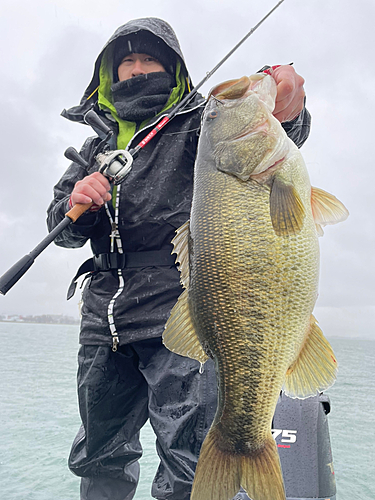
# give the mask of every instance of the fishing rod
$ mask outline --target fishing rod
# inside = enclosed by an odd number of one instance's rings
[[[167,123],[171,121],[181,108],[182,108],[192,99],[199,89],[226,61],[254,32],[285,0],[280,0],[242,39],[241,39],[215,67],[209,72],[206,75],[192,90],[173,110],[173,111],[162,119],[156,126],[134,149],[130,150],[130,154],[135,158],[143,147],[164,127]]]
[[[158,134],[195,95],[199,89],[258,28],[285,0],[280,0],[227,54],[185,97],[171,112],[162,118],[150,132],[135,148],[129,150],[121,150],[109,151],[104,149],[106,144],[108,149],[108,141],[113,133],[92,109],[84,115],[85,121],[94,129],[103,132],[105,136],[96,149],[93,156],[99,163],[99,172],[116,185],[124,181],[131,169],[134,160],[142,149]],[[23,257],[0,277],[0,294],[5,295],[26,272],[34,262],[36,257],[69,225],[74,222],[93,205],[93,201],[86,204],[77,204],[65,214],[65,218],[28,254]],[[64,153],[65,157],[87,169],[90,165],[73,147],[69,147]]]

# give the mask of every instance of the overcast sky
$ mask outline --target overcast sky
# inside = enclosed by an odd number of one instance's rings
[[[276,4],[275,0],[252,1],[192,0],[187,3],[165,0],[87,2],[74,0],[36,0],[32,1],[2,0],[0,9],[1,77],[1,163],[2,179],[0,185],[0,275],[38,244],[46,234],[46,210],[51,200],[53,187],[69,164],[62,154],[68,146],[80,147],[86,136],[91,134],[89,127],[69,122],[60,116],[60,110],[77,104],[91,78],[94,61],[106,41],[117,27],[133,18],[149,16],[161,17],[173,26],[179,38],[187,64],[195,84]],[[280,64],[294,62],[295,69],[304,77],[308,108],[313,118],[311,135],[302,150],[313,184],[336,195],[350,211],[350,219],[338,225],[326,227],[321,243],[321,280],[316,315],[327,335],[372,336],[375,316],[374,285],[374,148],[375,82],[374,48],[375,1],[371,0],[286,0],[203,87],[204,94],[216,83],[255,72],[265,64]],[[66,314],[78,316],[79,293],[68,303],[65,299],[67,287],[79,264],[90,256],[90,247],[71,251],[50,245],[21,280],[5,297],[0,297],[0,314]]]

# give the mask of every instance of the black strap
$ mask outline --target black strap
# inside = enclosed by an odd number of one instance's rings
[[[76,288],[78,278],[84,274],[90,273],[107,271],[115,269],[136,268],[142,268],[151,266],[160,267],[170,267],[174,266],[176,257],[171,254],[171,246],[170,248],[154,251],[134,252],[130,252],[122,254],[116,253],[107,253],[95,255],[91,258],[85,261],[79,268],[68,289],[67,296],[67,301],[74,295]]]

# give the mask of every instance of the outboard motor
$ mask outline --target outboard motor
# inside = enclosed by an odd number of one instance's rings
[[[336,487],[327,416],[330,411],[330,401],[328,396],[324,394],[302,400],[289,398],[283,394],[279,398],[274,416],[272,432],[277,444],[282,468],[287,500],[336,500]]]

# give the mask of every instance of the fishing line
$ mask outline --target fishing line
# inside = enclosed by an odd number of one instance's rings
[[[138,155],[139,151],[144,148],[153,137],[168,123],[173,119],[180,109],[184,107],[194,96],[202,85],[217,71],[238,48],[248,39],[269,16],[285,1],[284,0],[280,0],[240,41],[239,41],[217,65],[209,72],[206,75],[193,89],[173,110],[170,114],[166,115],[144,139],[134,148],[129,151],[130,155],[135,159]]]
[[[104,175],[113,180],[115,184],[120,184],[129,172],[134,159],[138,156],[139,151],[168,123],[175,117],[179,110],[185,106],[194,96],[198,90],[226,61],[259,27],[285,0],[280,0],[227,54],[186,96],[173,110],[170,114],[166,115],[137,146],[129,151],[122,150],[112,151],[107,155],[102,155],[103,157],[100,172]],[[92,206],[92,203],[82,205],[78,204],[66,213],[65,217],[33,250],[22,258],[0,277],[0,294],[5,295],[33,264],[36,257],[68,226],[75,221]],[[94,111],[90,109],[84,117],[85,121],[96,130],[95,126],[106,135],[105,139],[101,142],[101,146],[108,141],[113,133],[104,123]],[[65,153],[66,157],[75,161],[86,169],[90,166],[79,154],[74,148],[68,148]]]

